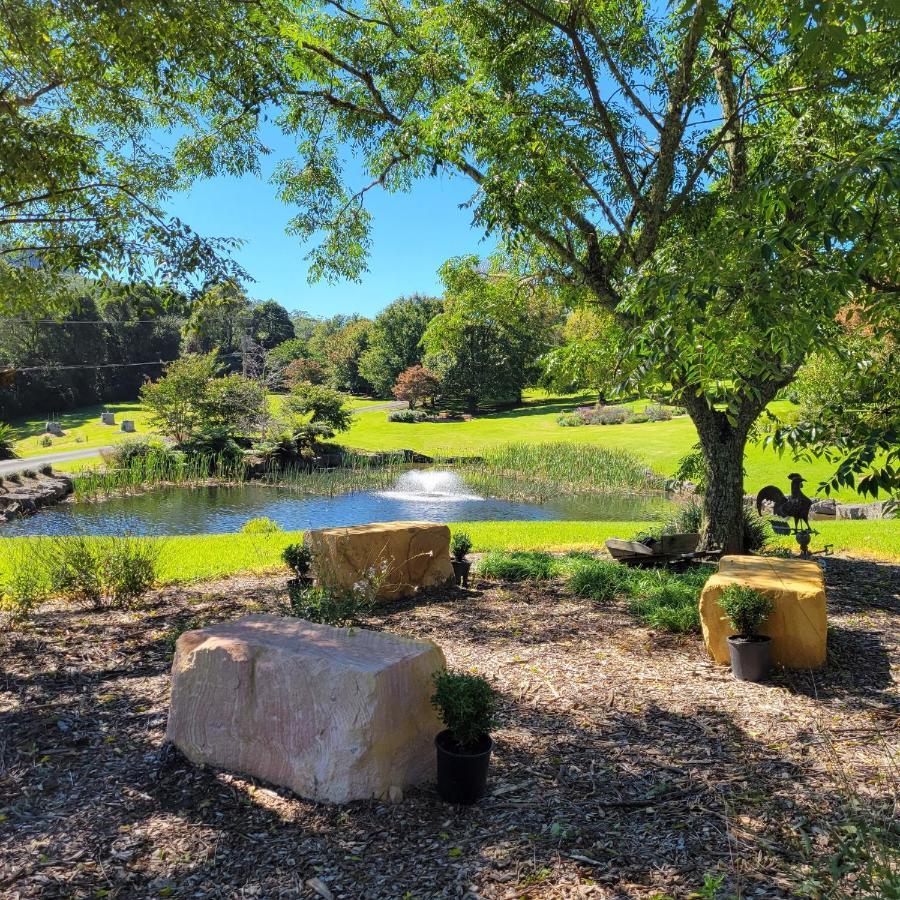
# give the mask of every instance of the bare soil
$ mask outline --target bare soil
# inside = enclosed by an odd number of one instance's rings
[[[97,611],[59,604],[44,607],[26,630],[0,634],[0,895],[12,898],[53,897],[570,898],[687,897],[720,879],[719,896],[790,897],[831,890],[848,897],[857,893],[852,875],[836,888],[826,867],[846,845],[849,825],[870,817],[890,822],[898,800],[900,568],[831,558],[826,561],[830,618],[829,663],[821,672],[780,672],[765,686],[735,682],[728,669],[711,664],[698,638],[660,635],[636,623],[623,605],[599,606],[570,597],[562,583],[498,586],[487,582],[383,609],[365,624],[438,641],[452,665],[492,676],[502,696],[489,796],[473,808],[450,808],[427,786],[394,803],[364,802],[341,807],[315,804],[239,775],[194,767],[163,746],[173,641],[182,630],[256,611],[279,611],[284,585],[278,578],[245,578],[160,590],[138,611]]]

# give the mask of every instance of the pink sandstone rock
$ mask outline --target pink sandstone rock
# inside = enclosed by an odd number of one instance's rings
[[[335,802],[401,796],[404,789],[433,779],[435,763],[434,736],[443,728],[430,702],[432,673],[446,664],[438,645],[393,634],[318,625],[299,619],[257,615],[183,634],[176,645],[167,736],[191,761],[242,772],[291,789],[307,799]]]

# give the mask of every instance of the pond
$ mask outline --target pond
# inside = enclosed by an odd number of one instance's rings
[[[288,531],[399,520],[423,520],[437,522],[488,520],[613,520],[644,521],[663,518],[673,505],[664,496],[612,495],[558,499],[543,503],[530,503],[477,496],[471,491],[456,473],[431,470],[414,470],[401,474],[391,490],[349,493],[336,496],[302,496],[288,488],[250,484],[233,487],[161,488],[141,495],[116,498],[94,503],[69,503],[47,508],[32,517],[15,520],[0,528],[0,536],[85,534],[116,535],[127,533],[147,535],[174,535],[237,532],[248,519],[266,516]]]

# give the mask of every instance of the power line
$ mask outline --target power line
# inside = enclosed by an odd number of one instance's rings
[[[163,315],[153,319],[68,320],[36,319],[32,320],[26,319],[0,317],[0,323],[40,326],[56,326],[63,327],[71,325],[114,325],[137,324],[159,324],[163,321],[167,324],[184,324],[190,320],[171,316]]]
[[[162,365],[176,361],[179,357],[172,359],[140,362],[122,363],[88,364],[52,365],[21,367],[9,365],[4,368],[0,363],[0,376],[7,376],[19,374],[46,371],[52,371],[91,370],[111,368],[151,366]],[[227,354],[219,354],[218,359],[243,357],[242,353],[235,352]]]

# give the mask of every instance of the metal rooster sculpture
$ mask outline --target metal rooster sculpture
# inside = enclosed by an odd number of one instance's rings
[[[762,504],[767,501],[772,502],[775,515],[787,518],[793,518],[795,531],[799,530],[800,522],[804,524],[807,531],[811,530],[808,517],[812,505],[814,501],[803,493],[801,486],[805,483],[805,479],[798,473],[792,473],[787,476],[791,483],[791,491],[790,496],[786,496],[780,489],[772,485],[765,486],[759,492],[756,499],[757,513],[762,514]]]

